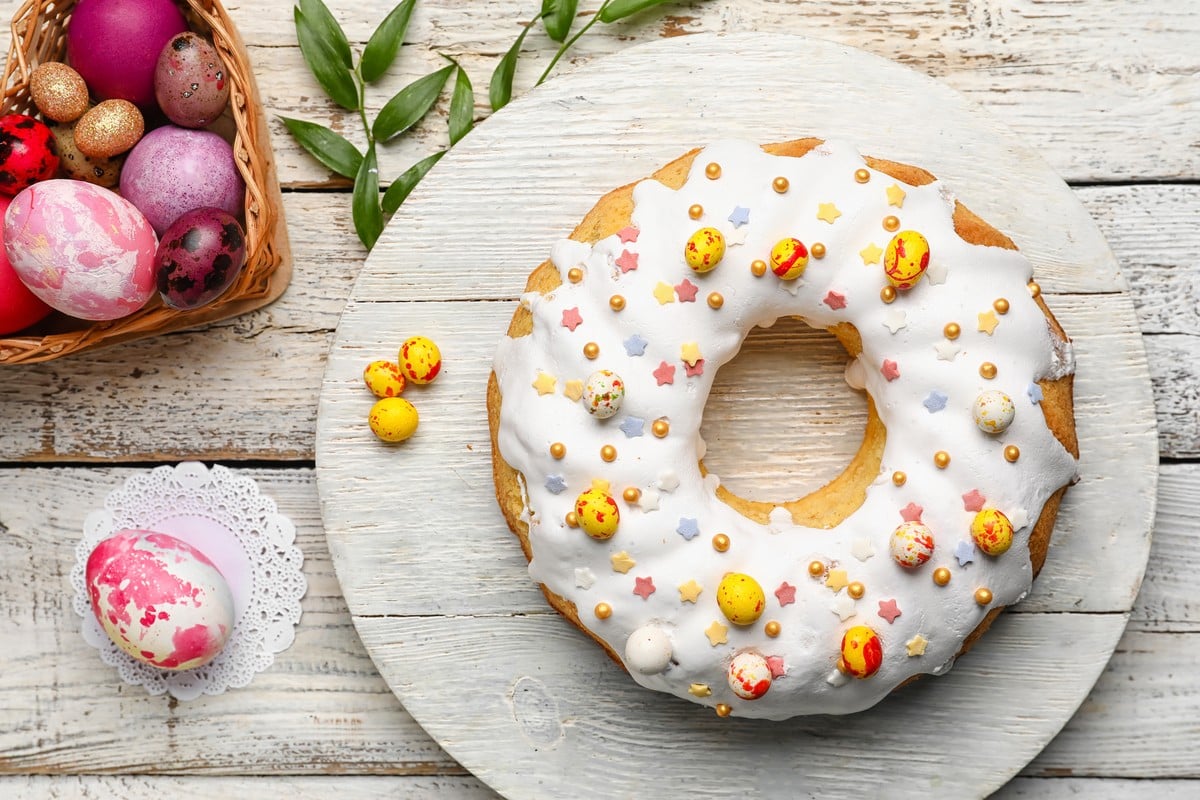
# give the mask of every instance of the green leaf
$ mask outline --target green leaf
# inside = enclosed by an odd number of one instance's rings
[[[322,164],[336,173],[351,179],[355,178],[363,160],[363,156],[355,146],[339,134],[324,126],[298,119],[280,117],[290,133],[302,146]]]
[[[489,100],[493,111],[497,111],[508,103],[511,99],[516,63],[522,44],[532,25],[527,25],[522,31],[514,43],[499,62],[493,73],[489,87]]]
[[[448,152],[444,150],[435,153],[414,164],[393,182],[385,193],[382,201],[383,211],[389,215],[394,214],[420,181],[439,160]]]
[[[611,0],[605,4],[598,13],[599,19],[606,24],[618,21],[642,11],[670,2],[672,0]]]
[[[355,111],[359,109],[359,95],[357,86],[349,69],[343,65],[332,47],[322,39],[298,6],[294,10],[294,17],[298,40],[302,54],[310,69],[328,96],[337,103],[348,110]]]
[[[320,39],[327,44],[340,59],[347,69],[353,69],[352,55],[347,38],[342,28],[322,0],[299,0],[299,7],[304,16]]]
[[[381,109],[372,127],[374,137],[380,141],[387,141],[409,129],[428,113],[436,101],[448,77],[456,69],[452,64],[418,79],[402,89]]]
[[[352,213],[355,229],[361,242],[368,250],[372,249],[383,229],[383,222],[380,204],[379,183],[379,176],[375,146],[371,143],[356,175],[352,203]]]
[[[402,43],[415,6],[415,0],[403,0],[387,16],[372,35],[364,50],[361,62],[361,73],[364,80],[370,83],[379,79],[392,64]]]
[[[468,75],[462,67],[458,66],[454,91],[452,97],[449,116],[449,132],[451,147],[456,144],[473,128],[474,104],[474,92]]]
[[[561,43],[565,40],[574,21],[578,5],[578,0],[542,0],[542,13],[543,23],[547,33],[552,40]]]

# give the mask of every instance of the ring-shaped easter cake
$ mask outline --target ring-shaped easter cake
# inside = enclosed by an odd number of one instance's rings
[[[780,719],[802,714],[854,712],[869,707],[915,675],[945,672],[1004,607],[1023,599],[1043,562],[1061,496],[1076,474],[1077,451],[1071,390],[1074,367],[1070,342],[1043,301],[1029,263],[1010,240],[969,211],[935,177],[916,167],[862,156],[845,144],[805,139],[768,146],[728,141],[685,154],[647,179],[608,193],[534,273],[497,353],[488,394],[497,498],[551,604],[604,647],[640,684],[715,708],[718,714]],[[819,490],[799,499],[767,504],[735,496],[704,470],[700,425],[718,367],[733,359],[750,329],[792,316],[835,334],[851,358],[846,381],[867,393],[868,417],[862,445],[843,473]]]

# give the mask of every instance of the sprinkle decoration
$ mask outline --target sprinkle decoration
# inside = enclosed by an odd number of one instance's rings
[[[828,223],[833,224],[843,213],[831,202],[818,203],[818,208],[817,219]]]
[[[946,469],[951,462],[951,456],[945,451],[937,451],[934,455],[934,463],[937,468],[942,469]]]
[[[680,303],[695,302],[696,295],[699,287],[689,281],[685,278],[681,283],[673,287]]]
[[[933,573],[932,577],[935,584],[942,587],[947,585],[951,582],[952,575],[949,569],[944,567],[938,567]]]
[[[844,309],[847,304],[845,296],[843,294],[830,290],[826,295],[822,302],[833,310],[837,310]]]
[[[808,568],[808,572],[811,577],[816,578],[822,577],[825,573],[826,569],[825,563],[821,561],[815,560],[809,563]]]
[[[855,599],[855,600],[860,599],[865,595],[865,585],[860,582],[856,581],[850,583],[847,587],[847,593],[849,597]]]
[[[583,354],[587,359],[592,360],[596,359],[600,353],[600,349],[598,344],[594,342],[587,342],[582,349]]]
[[[976,546],[987,555],[995,557],[1003,554],[1009,550],[1013,543],[1014,529],[1010,519],[997,509],[991,508],[986,508],[977,512],[971,523],[970,529],[972,538]]]
[[[977,512],[982,509],[986,499],[977,489],[973,489],[961,496],[964,504],[964,510],[972,512]]]
[[[610,296],[609,304],[611,309],[615,312],[621,312],[626,306],[626,300],[622,295],[617,294]]]
[[[810,252],[813,258],[822,259],[826,256],[827,250],[826,246],[820,242],[816,242],[811,245]]]
[[[705,630],[704,632],[712,647],[727,643],[727,638],[728,628],[715,619]]]
[[[849,583],[848,576],[846,570],[840,569],[830,569],[827,574],[825,582],[825,586],[835,593],[839,591]]]
[[[878,263],[884,251],[877,246],[873,241],[859,251],[859,255],[863,262],[863,266],[869,266]]]
[[[975,557],[976,549],[971,541],[960,540],[956,545],[954,553],[960,567],[973,562]]]
[[[883,652],[881,641],[873,629],[864,625],[850,627],[843,636],[841,644],[841,658],[838,666],[847,674],[858,679],[865,679],[875,674],[882,664]]]
[[[895,599],[878,600],[878,615],[890,624],[894,624],[895,619],[902,615],[902,613]]]
[[[612,614],[612,609],[609,603],[600,602],[594,608],[594,614],[598,619],[603,620],[610,618]]]
[[[703,206],[699,204],[694,204],[689,207],[688,212],[689,217],[694,220],[698,220],[703,216],[704,212]]]
[[[764,626],[764,632],[768,637],[773,638],[778,637],[782,630],[782,625],[777,621],[773,620],[767,622]]]
[[[560,442],[551,443],[549,450],[551,456],[557,460],[561,460],[566,454],[566,445]]]
[[[712,292],[707,296],[707,303],[711,309],[718,310],[724,305],[724,298],[720,293]]]
[[[715,551],[722,553],[726,552],[729,550],[731,543],[730,539],[725,533],[720,533],[712,536],[712,546]]]
[[[901,518],[906,522],[921,522],[921,517],[924,509],[920,505],[910,501],[906,506],[900,509]]]
[[[715,712],[718,717],[724,718],[730,716],[732,712],[732,707],[727,704],[722,703],[716,705]]]
[[[636,562],[627,551],[620,551],[610,557],[611,566],[614,571],[622,574],[626,574],[636,566]]]
[[[652,432],[655,437],[659,438],[663,438],[667,436],[670,429],[669,424],[666,420],[660,419],[653,422],[652,427]]]
[[[1007,445],[1004,450],[1004,458],[1010,463],[1014,463],[1020,458],[1020,451],[1018,447],[1014,445]]]
[[[928,640],[920,634],[918,634],[906,642],[906,649],[908,657],[916,657],[924,655]]]
[[[706,227],[698,230],[689,237],[684,249],[684,258],[689,267],[699,273],[706,273],[714,269],[724,257],[726,248],[724,236],[718,229],[711,227]]]
[[[778,176],[772,182],[772,186],[775,192],[782,194],[788,191],[790,184],[787,178],[782,176]]]
[[[706,177],[711,180],[716,180],[720,178],[722,172],[720,164],[715,162],[711,162],[706,165],[705,172]]]
[[[584,276],[583,270],[577,267],[573,267],[568,271],[567,276],[569,282],[573,284],[578,284],[583,280]]]
[[[578,307],[563,309],[561,322],[562,326],[573,332],[583,321]]]
[[[808,262],[808,251],[805,245],[798,239],[790,237],[778,241],[772,248],[770,255],[772,273],[782,280],[793,280],[799,277],[806,269]]]
[[[584,382],[577,379],[567,380],[564,386],[563,392],[564,396],[574,402],[581,400],[584,393]]]
[[[984,333],[990,337],[994,332],[999,323],[996,313],[992,310],[977,314],[978,323],[977,327],[979,331]]]
[[[601,459],[606,462],[612,463],[617,457],[617,451],[615,447],[611,445],[603,445],[600,451]]]
[[[616,233],[621,243],[636,243],[640,234],[640,229],[632,226],[627,226]]]
[[[759,583],[752,577],[743,573],[726,573],[719,584],[717,590],[717,600],[718,606],[727,619],[734,624],[740,626],[750,625],[757,621],[765,609],[765,594]]]
[[[881,372],[885,379],[890,382],[900,378],[900,372],[896,362],[888,359],[884,359],[881,368]]]
[[[632,593],[646,600],[657,590],[651,577],[639,577],[635,577],[635,587]]]
[[[864,184],[870,180],[871,175],[868,169],[860,168],[855,171],[854,176],[857,183]]]
[[[975,602],[979,605],[983,607],[990,605],[993,599],[993,594],[991,590],[985,587],[981,587],[975,591],[974,596]]]
[[[751,262],[750,270],[755,277],[762,277],[766,272],[768,268],[766,261],[759,259]]]
[[[644,355],[645,349],[648,344],[647,340],[635,333],[622,343],[629,357],[640,357]]]
[[[627,438],[636,438],[644,435],[644,430],[645,420],[639,417],[629,416],[624,419],[620,425],[620,430],[624,433]]]
[[[691,518],[681,517],[677,527],[676,532],[687,541],[689,541],[698,536],[700,532],[697,519]]]
[[[658,386],[669,385],[673,384],[676,370],[675,366],[663,361],[652,373],[656,380]]]
[[[728,221],[733,224],[735,228],[739,228],[749,223],[750,219],[749,215],[750,209],[740,206],[735,207],[728,217]]]

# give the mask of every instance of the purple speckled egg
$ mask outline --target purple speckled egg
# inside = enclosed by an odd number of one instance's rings
[[[167,305],[176,309],[189,310],[205,305],[223,293],[235,280],[246,259],[244,232],[237,220],[219,208],[201,208],[186,213],[173,223],[162,237],[155,259],[159,292]]]
[[[172,0],[79,0],[72,12],[67,34],[67,53],[71,65],[85,80],[92,93],[101,99],[125,99],[145,109],[155,105],[154,77],[157,60],[164,46],[175,34],[188,30],[181,11]]]
[[[165,125],[145,135],[129,154],[121,174],[120,193],[141,211],[160,235],[184,213],[201,207],[217,207],[236,217],[243,208],[245,185],[235,166],[232,147],[216,133]]]
[[[155,94],[160,107],[169,119],[177,125],[190,128],[203,128],[221,115],[228,102],[229,86],[226,69],[213,45],[196,33],[186,32],[173,37],[164,48],[158,60],[155,75]]]
[[[15,196],[4,217],[4,246],[11,265],[23,283],[46,304],[69,315],[88,320],[111,320],[139,310],[155,292],[154,257],[158,240],[146,219],[133,205],[109,190],[81,181],[58,179],[35,184]]]

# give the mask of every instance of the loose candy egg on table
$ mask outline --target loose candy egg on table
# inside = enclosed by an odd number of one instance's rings
[[[115,99],[104,101],[87,111],[74,125],[74,141],[79,150],[90,158],[111,158],[130,150],[142,137],[145,127],[142,115],[137,106],[125,100]]]
[[[14,198],[4,217],[4,247],[12,266],[26,286],[47,304],[68,315],[89,320],[111,320],[139,310],[155,292],[154,257],[158,242],[148,222],[133,205],[111,191],[80,181],[57,179],[34,184]]]
[[[381,440],[392,443],[405,441],[416,432],[419,422],[419,415],[416,408],[407,400],[397,397],[389,397],[378,400],[370,410],[368,420],[372,432]]]
[[[49,127],[44,123],[30,116],[19,114],[11,114],[0,117],[0,192],[11,197],[36,182],[52,178],[59,166],[56,141]]]
[[[705,273],[714,269],[724,257],[726,246],[723,234],[718,229],[711,227],[705,227],[694,232],[686,242],[684,250],[685,261],[695,271],[699,273]]]
[[[123,155],[110,158],[91,158],[82,153],[76,144],[73,125],[56,123],[50,126],[56,141],[60,159],[60,169],[65,176],[72,179],[84,181],[107,188],[113,188],[119,183],[121,166],[125,163]]]
[[[6,335],[23,329],[41,320],[51,313],[52,309],[29,290],[20,279],[9,262],[4,250],[0,247],[0,335]],[[0,196],[0,220],[11,202],[11,198]]]
[[[235,218],[218,208],[200,208],[186,213],[174,222],[163,235],[156,254],[157,287],[166,305],[181,310],[196,309],[216,299],[235,281],[246,260],[245,237],[241,226]]]
[[[157,61],[154,83],[157,102],[166,116],[177,125],[190,128],[204,127],[220,116],[228,103],[229,91],[226,69],[213,45],[196,33],[186,32],[174,36],[163,49]]]
[[[720,609],[729,621],[736,625],[743,626],[752,624],[759,619],[765,609],[765,594],[760,584],[751,576],[741,573],[730,573],[724,575],[717,588],[717,602]]]
[[[406,386],[406,379],[397,364],[384,360],[377,360],[368,364],[364,369],[363,378],[366,385],[374,395],[380,398],[395,397],[403,393]]]
[[[29,89],[32,100],[44,117],[55,122],[71,122],[81,117],[88,108],[89,100],[88,88],[82,76],[68,65],[58,62],[45,62],[35,68],[30,77]]]
[[[884,253],[884,271],[890,283],[897,289],[906,290],[915,285],[927,269],[930,257],[930,246],[925,237],[917,231],[905,230],[895,234],[890,241]]]
[[[223,574],[205,555],[191,545],[168,534],[153,531],[125,529],[98,543],[86,562],[85,581],[93,612],[109,638],[122,650],[137,660],[168,670],[180,670],[203,666],[218,655],[232,632],[235,620],[232,594]]]
[[[163,48],[172,37],[187,30],[187,24],[177,5],[171,0],[80,0],[73,8],[67,34],[68,61],[82,76],[94,95],[102,99],[123,98],[142,108],[152,108],[155,102],[154,77],[157,62]]]
[[[431,339],[423,336],[413,336],[402,343],[399,352],[399,366],[408,380],[418,385],[430,384],[439,374],[442,364],[442,360],[439,348]]]
[[[773,273],[782,280],[793,280],[799,277],[807,267],[809,256],[807,247],[799,240],[795,238],[789,237],[779,241],[773,246],[770,254],[771,268]]]

